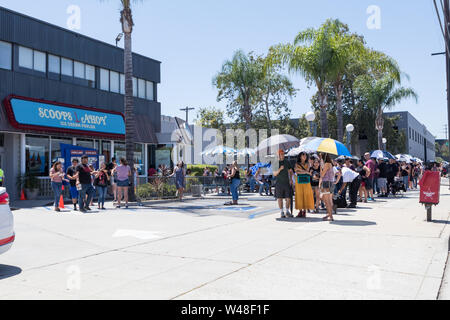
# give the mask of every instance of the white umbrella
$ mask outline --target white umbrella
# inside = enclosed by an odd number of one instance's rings
[[[214,156],[222,154],[231,155],[235,154],[236,152],[236,150],[235,149],[223,146],[217,146],[213,148],[203,152],[200,154],[207,156]]]
[[[299,139],[290,135],[277,135],[269,138],[261,142],[258,147],[257,150],[259,152],[269,149],[272,149],[272,151],[280,149],[286,150],[290,148],[299,146]]]
[[[237,155],[240,156],[252,156],[256,155],[256,151],[255,149],[245,148],[244,149],[238,150],[237,151]]]

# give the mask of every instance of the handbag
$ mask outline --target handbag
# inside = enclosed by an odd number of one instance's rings
[[[302,174],[297,176],[297,183],[300,184],[309,184],[311,180],[311,176]]]

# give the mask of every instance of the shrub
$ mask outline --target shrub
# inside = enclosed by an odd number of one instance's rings
[[[204,169],[207,168],[212,172],[218,170],[218,166],[210,165],[188,165],[186,169],[191,170],[191,175],[194,176],[203,176]]]

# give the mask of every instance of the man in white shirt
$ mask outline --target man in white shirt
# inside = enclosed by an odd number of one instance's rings
[[[346,194],[347,186],[350,185],[350,189],[349,193],[350,197],[350,204],[347,208],[356,208],[357,202],[357,196],[361,181],[360,175],[356,172],[352,170],[344,165],[341,170],[343,182],[343,184],[341,188],[338,193],[341,195],[341,194],[345,196]]]

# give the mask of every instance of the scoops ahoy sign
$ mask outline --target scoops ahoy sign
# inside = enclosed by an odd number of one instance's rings
[[[13,126],[19,129],[28,129],[49,132],[60,132],[90,135],[112,138],[124,138],[125,132],[125,123],[123,115],[120,113],[104,110],[70,105],[16,96],[9,96],[3,101],[10,121]]]

